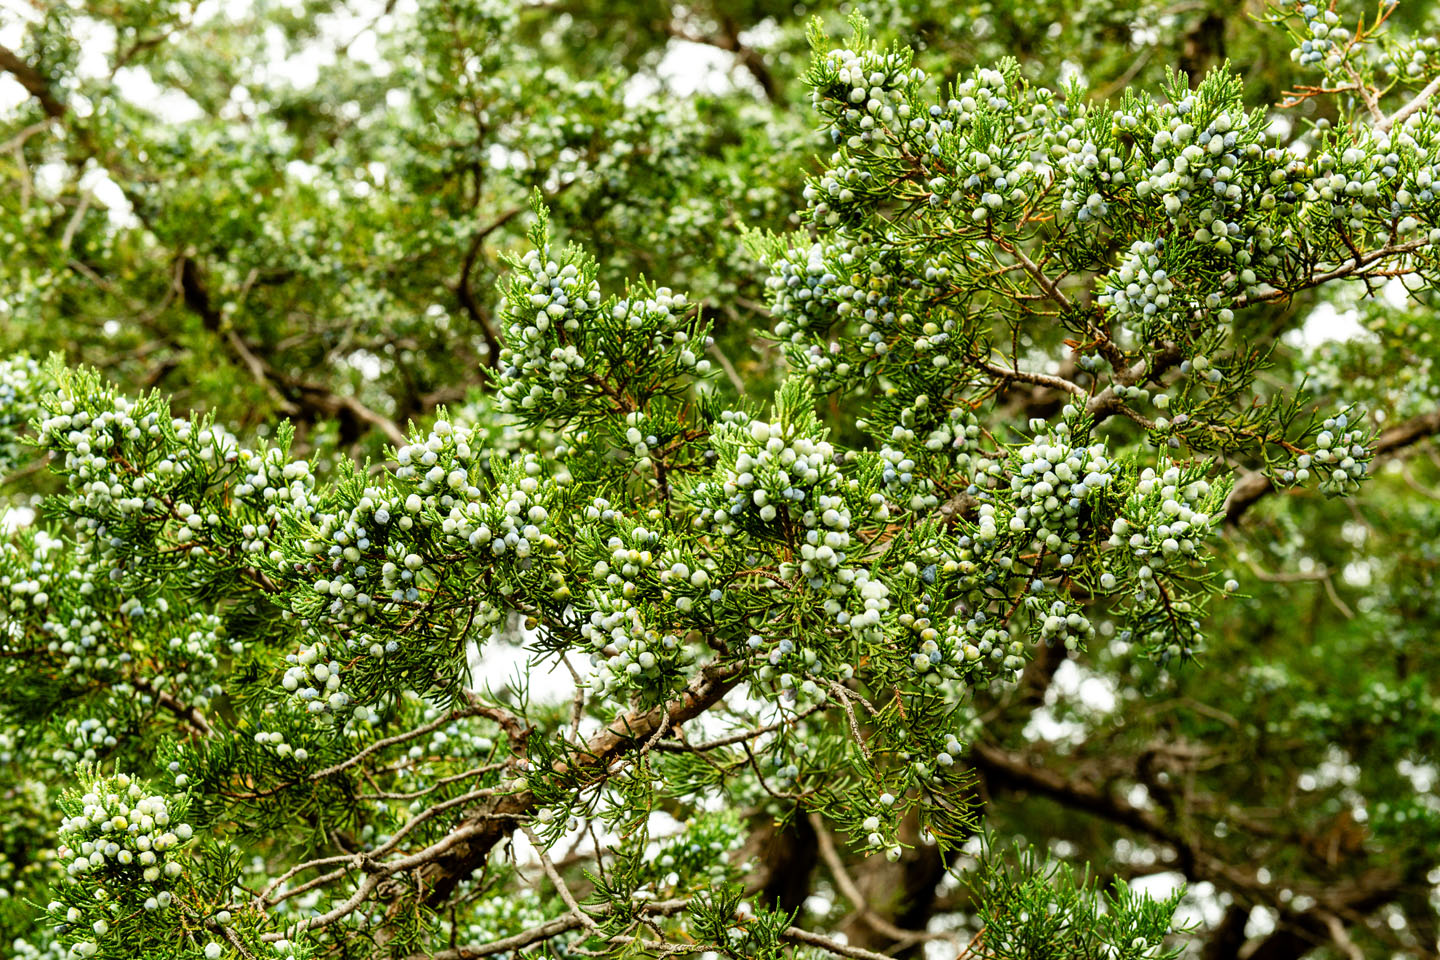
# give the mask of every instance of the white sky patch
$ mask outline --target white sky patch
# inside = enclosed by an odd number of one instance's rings
[[[1069,84],[1072,80],[1077,81],[1083,86],[1087,85],[1086,75],[1081,65],[1067,60],[1061,63],[1059,70],[1059,77],[1062,87]]]
[[[494,170],[525,169],[528,165],[528,160],[523,152],[498,143],[490,145],[486,151],[488,169]]]
[[[89,18],[76,18],[72,27],[79,51],[79,57],[76,66],[76,76],[83,80],[99,80],[109,75],[116,42],[116,31],[111,24]]]
[[[681,96],[689,96],[697,93],[712,94],[723,93],[735,87],[729,75],[735,61],[733,54],[708,45],[674,39],[656,69],[657,74],[673,92]]]
[[[624,102],[627,107],[634,107],[649,100],[658,94],[662,88],[660,82],[648,74],[636,73],[629,78],[625,85]]]
[[[1049,707],[1043,706],[1037,708],[1031,713],[1023,732],[1026,737],[1053,743],[1067,742],[1078,743],[1084,736],[1086,729],[1084,725],[1075,721],[1059,721]]]
[[[773,17],[767,17],[755,25],[739,32],[738,40],[744,46],[758,51],[762,51],[771,47],[780,39],[780,31],[778,23]]]
[[[1366,333],[1360,322],[1359,312],[1353,308],[1339,309],[1332,303],[1323,302],[1316,305],[1300,327],[1286,334],[1285,339],[1300,348],[1313,348],[1327,342],[1352,340]]]
[[[38,7],[23,0],[0,0],[0,43],[12,49],[21,45],[27,32],[28,25],[39,19]]]
[[[1397,770],[1400,774],[1409,778],[1417,793],[1428,793],[1434,788],[1437,778],[1437,766],[1432,763],[1424,763],[1418,764],[1406,759],[1402,759],[1397,764]]]
[[[672,41],[656,69],[656,76],[636,73],[626,84],[624,99],[627,106],[635,106],[666,91],[685,98],[696,94],[718,95],[734,89],[736,85],[735,71],[736,61],[733,54],[709,45],[676,39]]]
[[[1402,278],[1393,276],[1383,287],[1381,291],[1382,296],[1388,304],[1397,309],[1404,307],[1410,299],[1409,292]]]
[[[1117,702],[1116,689],[1114,684],[1106,678],[1095,676],[1088,676],[1081,681],[1077,693],[1081,702],[1094,711],[1101,713],[1108,713],[1114,710]]]
[[[1186,883],[1182,873],[1174,871],[1168,871],[1139,877],[1130,882],[1132,889],[1145,894],[1154,899],[1159,900],[1172,894]]]
[[[665,811],[654,811],[648,816],[647,833],[651,839],[647,849],[648,855],[653,859],[658,853],[661,843],[683,832],[685,826]],[[588,831],[577,829],[568,832],[549,849],[577,854],[596,854],[596,845]],[[535,848],[523,831],[516,831],[512,836],[512,848],[517,864],[523,867],[542,869]],[[599,852],[602,857],[622,841],[620,835],[597,825],[594,838],[599,840]]]
[[[289,176],[306,184],[312,184],[320,172],[320,168],[303,160],[295,159],[286,163],[286,171]]]
[[[573,699],[575,688],[574,680],[562,661],[553,660],[533,668],[528,665],[536,656],[530,648],[537,634],[515,622],[512,630],[505,631],[509,641],[497,636],[471,643],[468,656],[472,687],[478,690],[503,688],[518,678],[525,679],[531,701],[538,704],[555,704],[569,702]],[[584,681],[594,674],[587,658],[572,657],[571,661]]]
[[[131,103],[147,110],[162,122],[176,124],[192,122],[203,116],[203,111],[197,103],[182,91],[172,88],[163,88],[156,83],[147,70],[141,67],[125,67],[116,72],[115,84],[121,96]]]
[[[382,61],[379,52],[379,31],[387,29],[394,18],[407,15],[415,9],[414,3],[397,4],[396,9],[387,14],[385,0],[353,0],[345,6],[316,20],[317,38],[296,51],[287,51],[284,36],[276,27],[266,32],[267,54],[264,62],[256,66],[256,79],[267,84],[283,82],[298,90],[305,90],[316,86],[322,68],[335,65],[343,49],[346,58],[368,65],[378,75],[389,73],[389,64]],[[233,18],[248,15],[250,6],[249,0],[227,0],[227,15]]]
[[[12,113],[28,100],[29,94],[21,84],[7,73],[0,76],[0,116]]]
[[[197,25],[203,25],[217,18],[233,20],[246,16],[252,8],[252,0],[203,0],[196,7],[191,21]]]
[[[37,513],[33,508],[26,506],[18,506],[5,509],[0,515],[0,532],[9,535],[21,528],[26,527],[34,522]]]
[[[275,61],[262,68],[262,74],[269,80],[283,79],[296,89],[303,90],[313,87],[318,83],[320,68],[334,66],[336,59],[333,50],[325,50],[321,48],[309,47],[289,57]]]
[[[1053,707],[1062,700],[1078,703],[1095,714],[1103,716],[1114,711],[1118,704],[1118,687],[1114,681],[1082,667],[1074,661],[1066,659],[1057,669],[1046,694],[1046,703],[1032,712],[1024,731],[1025,735],[1049,742],[1079,744],[1088,730],[1084,723],[1072,720],[1058,720]]]
[[[1222,897],[1212,883],[1204,881],[1186,885],[1186,892],[1176,912],[1176,925],[1199,923],[1212,928],[1221,921],[1225,907],[1230,899],[1228,895]],[[1184,876],[1176,871],[1155,875],[1156,886],[1160,885],[1160,878],[1164,878],[1164,883],[1173,884],[1169,890],[1184,883]],[[1168,891],[1147,890],[1152,897],[1165,895]],[[1141,885],[1139,880],[1135,885]]]
[[[1288,116],[1276,113],[1271,115],[1268,119],[1266,134],[1278,138],[1282,143],[1288,139],[1293,129],[1293,120]]]
[[[13,50],[22,46],[27,35],[29,24],[38,18],[38,10],[23,0],[0,0],[0,44]],[[26,102],[30,95],[20,83],[8,73],[0,73],[0,115],[11,113]]]
[[[90,188],[93,195],[106,209],[110,225],[113,229],[127,229],[139,226],[139,220],[134,214],[133,207],[121,188],[106,174],[101,174]]]
[[[34,184],[37,191],[43,197],[54,197],[58,195],[67,181],[69,173],[69,167],[62,161],[50,161],[37,166],[34,170],[32,175]]]
[[[1117,701],[1117,688],[1113,681],[1083,668],[1076,661],[1067,659],[1057,669],[1051,683],[1056,696],[1046,698],[1052,701],[1061,697],[1078,700],[1088,708],[1099,713],[1109,713],[1115,709]]]
[[[1371,564],[1367,561],[1356,560],[1349,563],[1345,566],[1342,575],[1345,582],[1349,585],[1362,588],[1367,587],[1372,583],[1373,573]]]
[[[1252,910],[1245,929],[1245,936],[1249,939],[1266,936],[1273,932],[1275,928],[1277,916],[1270,908],[1263,906],[1256,906]]]
[[[358,371],[364,379],[371,381],[378,379],[387,367],[382,358],[368,351],[362,350],[355,350],[346,357],[346,361],[350,366]],[[368,185],[361,182],[357,185],[363,185],[368,189]]]

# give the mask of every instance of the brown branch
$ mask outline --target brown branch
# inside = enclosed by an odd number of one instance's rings
[[[1440,90],[1440,75],[1433,79],[1411,100],[1397,109],[1395,113],[1375,124],[1375,129],[1384,132],[1405,121],[1410,116],[1422,108],[1435,93]]]
[[[1000,782],[1059,800],[1067,806],[1101,816],[1164,843],[1179,845],[1179,838],[1152,814],[1085,781],[1069,777],[1049,768],[1033,765],[1021,757],[992,744],[977,742],[971,746],[968,761],[985,775],[988,781]]]
[[[1337,912],[1359,917],[1370,913],[1392,900],[1397,891],[1384,884],[1370,889],[1354,889],[1338,903],[1315,907],[1303,912],[1281,917],[1277,929],[1262,939],[1247,955],[1246,960],[1288,960],[1305,955],[1327,942],[1333,943],[1348,956],[1356,956],[1351,950],[1354,946],[1342,926],[1336,929],[1339,919]]]
[[[1246,943],[1245,929],[1251,913],[1251,907],[1232,903],[1226,909],[1220,922],[1211,931],[1200,956],[1200,960],[1238,960],[1240,950]]]
[[[200,318],[206,330],[223,337],[232,352],[250,372],[255,381],[269,393],[278,410],[288,417],[304,416],[308,419],[329,418],[345,413],[359,421],[379,428],[394,445],[400,446],[405,443],[404,433],[393,421],[367,406],[355,396],[338,394],[326,387],[276,370],[272,364],[254,351],[215,308],[195,260],[182,254],[177,272],[183,299],[187,307]]]
[[[541,942],[580,928],[582,924],[578,918],[570,913],[513,935],[483,944],[461,946],[446,950],[413,954],[405,960],[472,960],[504,953],[511,953],[533,944]],[[684,910],[691,902],[687,899],[650,902],[641,909],[642,913],[652,916],[670,916]],[[602,914],[609,908],[603,907],[599,909]]]
[[[42,74],[40,70],[28,63],[8,48],[0,45],[0,70],[8,72],[38,101],[46,114],[52,118],[59,118],[67,112],[67,107],[54,93],[50,80]]]
[[[675,700],[652,709],[627,713],[591,738],[572,763],[557,762],[555,773],[591,776],[604,773],[614,761],[635,749],[664,725],[677,726],[701,714],[717,703],[741,680],[741,671],[737,665],[713,663],[706,667]],[[469,813],[455,831],[466,836],[442,855],[420,866],[418,878],[423,897],[431,906],[445,902],[458,884],[484,863],[493,847],[517,828],[522,818],[534,812],[540,806],[532,792],[523,790],[492,800],[480,810]]]
[[[893,960],[893,958],[885,954],[849,945],[823,935],[807,931],[792,926],[781,932],[781,938],[815,947],[836,955],[862,960]]]
[[[304,411],[332,416],[344,411],[358,420],[380,428],[397,445],[404,443],[404,434],[393,422],[367,407],[355,397],[341,396],[317,385],[302,382],[294,378],[279,376],[232,331],[227,331],[226,342],[251,372],[275,396],[276,383],[284,388],[276,398],[278,407],[288,415]],[[38,102],[51,119],[60,119],[68,113],[66,106],[55,96],[51,83],[41,72],[4,46],[0,46],[0,71],[10,72]],[[178,272],[181,289],[186,305],[199,316],[207,331],[220,332],[224,316],[213,307],[194,260],[187,256],[182,258]],[[113,177],[144,223],[143,205],[118,177]],[[75,132],[80,141],[95,153],[99,152],[90,131],[81,129]]]
[[[1032,261],[1019,246],[1007,243],[997,238],[995,242],[1002,249],[1014,256],[1027,274],[1031,276],[1046,295],[1063,309],[1069,311],[1072,307],[1072,302],[1044,272],[1041,267]]]
[[[455,285],[456,295],[467,314],[480,329],[488,350],[486,361],[492,366],[498,365],[501,346],[497,330],[489,312],[480,301],[472,286],[472,275],[487,238],[529,209],[528,203],[512,206],[478,229],[472,234],[463,259],[459,278]],[[579,175],[562,182],[544,198],[549,201],[559,196],[580,180]]]
[[[1440,432],[1440,409],[1410,419],[1381,433],[1372,448],[1376,459],[1389,456]],[[1269,477],[1257,470],[1246,474],[1236,483],[1224,505],[1226,524],[1236,525],[1251,506],[1276,489]]]
[[[1177,344],[1167,342],[1151,357],[1143,357],[1128,368],[1115,371],[1114,382],[1087,401],[1086,410],[1099,422],[1118,412],[1123,412],[1125,405],[1116,394],[1115,383],[1129,387],[1145,380],[1156,380],[1183,359],[1183,352]]]
[[[0,145],[0,153],[18,152],[31,137],[49,127],[54,121],[54,117],[48,117],[24,128],[14,135],[11,139]]]
[[[833,838],[819,815],[811,812],[809,819],[817,839],[819,852],[840,891],[853,905],[863,921],[876,932],[895,941],[892,952],[911,946],[918,942],[934,940],[950,940],[958,943],[959,939],[954,933],[933,933],[900,928],[877,913],[867,900],[857,884],[847,871],[836,847]]]
[[[543,843],[529,826],[524,826],[523,831],[534,847],[546,874],[570,912],[583,926],[593,934],[600,934],[600,928],[596,920],[582,909],[574,895],[548,855]]]
[[[1291,289],[1272,289],[1254,296],[1242,295],[1236,298],[1231,305],[1234,310],[1257,303],[1288,300],[1299,291],[1320,286],[1331,281],[1352,276],[1378,261],[1388,257],[1412,253],[1431,245],[1427,237],[1400,243],[1390,244],[1352,258],[1334,269],[1321,273],[1311,275]]]
[[[196,707],[183,703],[168,691],[155,689],[150,680],[145,678],[131,679],[131,684],[137,690],[154,696],[158,704],[185,722],[197,733],[203,737],[209,736],[212,731],[212,727],[203,713]]]
[[[480,302],[472,287],[472,272],[486,238],[525,211],[526,205],[517,205],[504,212],[488,224],[477,229],[472,236],[462,263],[460,276],[456,286],[456,294],[462,306],[471,319],[480,329],[487,347],[487,361],[492,367],[499,364],[500,343],[493,321],[489,313]]]
[[[1344,916],[1368,913],[1395,899],[1407,886],[1406,870],[1391,865],[1364,870],[1345,884],[1328,883],[1324,888],[1306,892],[1314,898],[1314,905],[1307,911],[1297,912],[1280,897],[1281,885],[1261,881],[1257,871],[1229,863],[1163,822],[1158,814],[1135,805],[1084,778],[1033,764],[1019,755],[987,743],[975,743],[968,761],[985,776],[987,783],[1040,794],[1076,810],[1084,811],[1131,829],[1173,848],[1178,856],[1177,868],[1194,880],[1205,880],[1227,889],[1244,902],[1265,904],[1280,914],[1281,926],[1273,936],[1276,949],[1270,951],[1264,943],[1249,955],[1249,960],[1297,957],[1329,938],[1331,932],[1322,915],[1327,913]]]
[[[662,740],[655,743],[653,749],[662,752],[675,752],[702,753],[740,743],[754,740],[763,735],[791,726],[827,706],[824,701],[820,701],[790,716],[778,721],[751,729],[697,743],[685,741],[676,741]]]
[[[973,362],[978,368],[1003,381],[1024,382],[1063,391],[1072,395],[1082,397],[1086,395],[1086,391],[1078,385],[1062,377],[1037,372],[1014,369],[1008,369],[977,358]]]

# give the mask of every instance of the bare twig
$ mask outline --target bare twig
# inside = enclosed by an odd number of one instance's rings
[[[797,928],[792,926],[783,931],[781,935],[784,939],[819,948],[836,955],[862,960],[894,960],[885,954],[846,944],[826,936]]]
[[[536,943],[542,942],[580,928],[583,923],[570,913],[513,935],[483,944],[461,946],[446,950],[411,955],[405,960],[474,960],[499,954],[509,954]],[[691,902],[686,898],[647,903],[640,912],[652,916],[670,916],[684,910]],[[609,907],[601,907],[601,912],[607,912]]]
[[[952,940],[958,944],[959,939],[955,934],[905,930],[895,925],[874,911],[853,879],[846,870],[832,837],[822,818],[818,814],[810,813],[809,819],[817,837],[819,853],[831,873],[840,892],[851,902],[862,919],[875,931],[896,941],[892,950],[899,950],[919,942],[933,940]]]
[[[599,924],[580,907],[574,895],[556,868],[538,837],[528,825],[523,827],[523,831],[534,847],[546,874],[571,913],[580,923],[594,934],[600,935]]]

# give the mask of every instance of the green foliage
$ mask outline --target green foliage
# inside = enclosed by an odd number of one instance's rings
[[[1214,907],[1212,949],[1239,956],[1253,907],[1303,944],[1421,956],[1435,941],[1433,610],[1436,470],[1395,459],[1440,429],[1429,320],[1384,299],[1397,288],[1428,310],[1440,236],[1435,45],[1416,11],[1368,16],[1290,3],[1234,28],[1237,45],[1200,51],[1222,8],[1175,11],[1147,3],[858,5],[849,17],[741,3],[688,6],[439,0],[387,5],[346,33],[373,50],[323,61],[313,85],[276,80],[264,64],[332,40],[342,7],[320,1],[216,13],[179,4],[59,5],[31,16],[0,63],[29,96],[2,124],[0,225],[16,251],[0,269],[0,463],[8,511],[1,554],[0,933],[18,957],[74,957],[915,956],[930,942],[972,957],[1173,958],[1191,941],[1182,908]],[[692,96],[665,95],[667,53],[704,47],[734,61],[731,82]],[[1313,307],[1353,310],[1368,335],[1318,349],[1303,334]],[[194,111],[167,121],[124,91],[141,76]],[[1151,899],[1128,881],[1169,868],[1193,885]]]
[[[1110,889],[1100,890],[1089,877],[1077,877],[1068,865],[1040,862],[1031,850],[1022,851],[1012,863],[987,851],[979,867],[969,879],[980,907],[985,955],[1002,960],[1111,956],[1137,960],[1157,960],[1179,956],[1179,950],[1167,946],[1173,915],[1183,896],[1180,890],[1160,902],[1136,893],[1122,880],[1116,879]]]

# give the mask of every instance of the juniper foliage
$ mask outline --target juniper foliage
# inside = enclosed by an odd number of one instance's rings
[[[1115,875],[1097,881],[1048,852],[984,835],[987,799],[1004,783],[1110,816],[1171,850],[1192,877],[1266,904],[1266,887],[1142,804],[1031,764],[989,733],[1071,659],[1143,679],[1160,706],[1230,647],[1245,593],[1222,529],[1271,491],[1354,497],[1375,461],[1439,428],[1427,420],[1381,430],[1395,383],[1363,348],[1297,374],[1269,323],[1305,299],[1401,279],[1430,299],[1440,216],[1434,43],[1303,3],[1269,9],[1265,36],[1293,40],[1296,68],[1316,75],[1293,101],[1334,114],[1304,131],[1280,130],[1229,63],[1116,90],[1108,100],[1009,56],[946,72],[944,46],[875,39],[866,20],[805,24],[812,152],[793,115],[774,118],[775,173],[736,170],[737,143],[709,143],[701,109],[736,137],[745,113],[732,103],[627,105],[621,73],[590,82],[549,68],[525,4],[435,4],[383,37],[424,67],[401,108],[372,115],[382,132],[308,131],[277,102],[244,133],[218,108],[198,130],[137,121],[131,106],[70,91],[2,49],[38,116],[13,142],[19,169],[52,129],[56,156],[105,169],[136,221],[105,226],[27,192],[3,210],[11,236],[40,229],[25,263],[6,268],[3,317],[31,350],[0,365],[0,456],[39,511],[0,547],[5,729],[4,928],[18,957],[886,956],[848,925],[850,907],[889,950],[941,949],[977,957],[1168,958],[1187,948],[1181,891],[1151,899]],[[188,371],[219,343],[274,426],[136,383],[127,359],[104,370],[44,350],[47,317],[120,303],[137,309]],[[877,911],[851,873],[926,858],[968,890],[964,908],[914,930]],[[810,837],[830,876],[828,907],[774,894],[763,845],[783,835]],[[730,51],[769,97],[802,25],[788,24],[769,63],[721,16]],[[1286,917],[1348,950],[1358,905]],[[41,62],[61,48],[79,10],[37,24],[26,41]],[[1169,814],[1172,781],[1160,746],[1136,776]],[[115,50],[141,57],[155,24],[131,10]],[[1381,350],[1402,351],[1403,322],[1369,305]],[[275,172],[294,141],[307,144],[308,179]],[[350,77],[356,104],[386,99],[379,75]],[[742,371],[729,356],[754,331],[768,345]],[[1349,394],[1347,363],[1382,370]],[[159,278],[137,266],[158,249],[172,254]],[[224,73],[203,58],[150,69]],[[507,651],[521,654],[513,678],[494,669]],[[555,124],[522,120],[540,100]],[[306,332],[282,347],[287,314]]]

